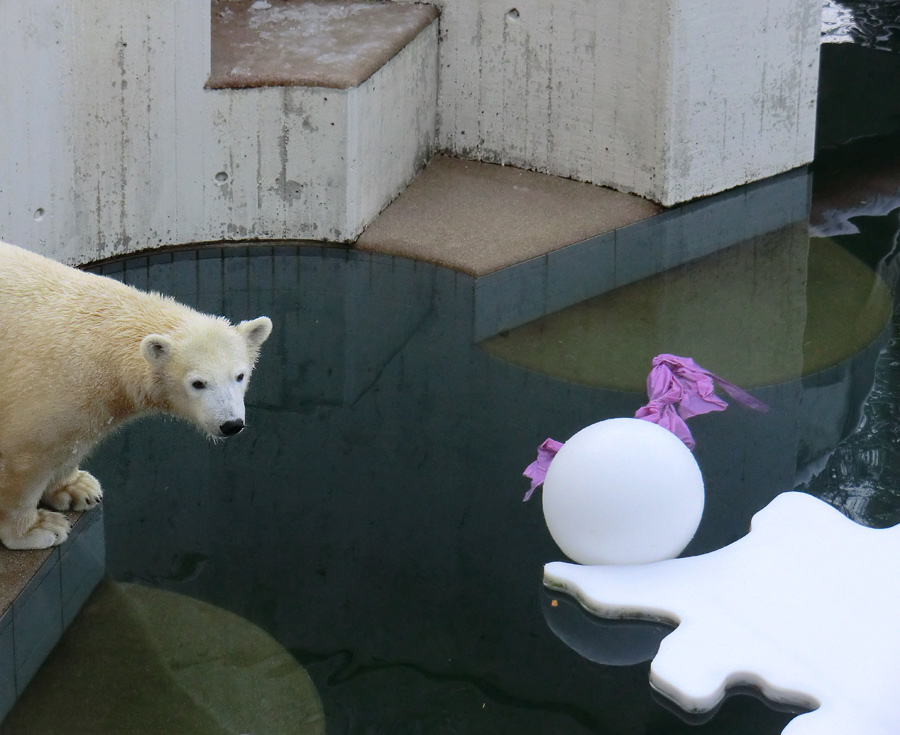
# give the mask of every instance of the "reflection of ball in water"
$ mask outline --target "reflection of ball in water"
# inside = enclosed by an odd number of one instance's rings
[[[620,418],[603,421],[583,429],[566,442],[551,463],[544,482],[543,509],[548,529],[561,550],[571,559],[582,564],[635,564],[677,557],[691,540],[700,522],[704,504],[704,488],[701,472],[690,450],[674,434],[655,424],[640,419]]]

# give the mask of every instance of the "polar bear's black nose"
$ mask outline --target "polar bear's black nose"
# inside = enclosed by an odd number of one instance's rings
[[[219,427],[223,436],[232,436],[237,434],[244,429],[244,423],[242,419],[228,420]]]

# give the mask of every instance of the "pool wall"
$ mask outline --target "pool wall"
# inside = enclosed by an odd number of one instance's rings
[[[209,90],[211,9],[209,0],[129,0],[117,3],[44,0],[0,5],[0,60],[12,73],[0,80],[4,116],[0,153],[0,238],[73,264],[167,245],[224,240],[291,238],[352,242],[415,174],[437,147],[456,155],[514,165],[631,191],[669,206],[793,169],[812,160],[820,9],[818,0],[760,1],[722,10],[710,0],[601,4],[526,0],[512,8],[493,0],[440,3],[443,13],[363,84],[343,90],[318,86]]]
[[[4,718],[105,573],[105,543],[102,507],[82,515],[74,523],[69,538],[60,546],[38,551],[10,551],[0,548],[0,722]]]
[[[277,324],[253,380],[247,414],[252,428],[243,439],[223,446],[201,442],[188,425],[139,422],[113,437],[89,468],[114,489],[105,500],[111,575],[197,596],[261,624],[312,669],[323,696],[357,697],[349,713],[339,706],[328,723],[341,733],[352,716],[370,724],[397,690],[404,702],[415,699],[410,680],[464,690],[471,674],[506,704],[537,701],[554,707],[518,706],[522,718],[550,717],[546,710],[595,712],[593,732],[644,732],[646,727],[623,722],[621,712],[643,712],[620,683],[635,678],[646,692],[646,671],[618,674],[567,658],[548,632],[535,600],[540,565],[560,556],[543,523],[539,500],[520,502],[528,483],[520,474],[546,436],[564,439],[595,420],[632,414],[646,395],[581,385],[495,358],[472,344],[473,278],[425,263],[344,249],[252,246],[173,251],[104,265],[99,272],[239,317],[267,312]],[[778,384],[752,390],[773,409],[765,415],[738,406],[691,421],[707,490],[708,510],[693,550],[702,554],[745,535],[751,516],[780,492],[791,489],[812,445],[826,449],[867,392],[876,345],[808,381],[797,371]],[[582,729],[538,725],[496,732],[588,732]],[[755,270],[750,261],[746,280],[771,276],[772,269]],[[170,462],[183,447],[190,447],[191,463]],[[805,242],[794,240],[801,269]],[[502,301],[504,285],[488,286]]]
[[[0,78],[4,117],[0,132],[0,238],[70,263],[81,264],[168,246],[218,241],[293,240],[352,243],[438,149],[460,156],[529,168],[637,193],[668,206],[782,173],[768,182],[701,200],[480,278],[452,275],[475,316],[466,339],[480,339],[601,292],[715,251],[749,236],[801,220],[809,207],[806,171],[796,169],[812,159],[818,52],[818,2],[760,2],[726,17],[707,0],[674,0],[657,7],[642,1],[627,6],[529,1],[510,8],[491,0],[439,3],[443,13],[363,84],[343,90],[316,86],[205,90],[210,70],[210,0],[128,0],[112,4],[87,0],[0,3],[0,63],[13,72]],[[68,545],[52,551],[20,580],[19,597],[0,613],[0,719],[5,714],[103,572],[102,518],[99,512],[82,519]],[[378,375],[355,374],[325,392],[330,399],[353,403]],[[396,324],[395,348],[420,324],[421,314],[410,312],[408,321]],[[707,222],[704,239],[687,235],[687,214]],[[222,290],[199,293],[213,312]],[[366,354],[357,361],[382,366],[390,356]],[[726,68],[714,62],[725,44],[731,56]]]
[[[228,314],[233,320],[267,313],[273,305],[264,300],[276,289],[297,289],[299,262],[317,264],[303,279],[303,291],[333,290],[336,278],[350,296],[333,303],[321,319],[284,323],[277,334],[292,334],[277,351],[290,361],[315,344],[315,363],[329,366],[324,372],[308,369],[301,387],[284,382],[281,389],[291,400],[349,406],[361,399],[435,311],[451,310],[458,340],[465,346],[578,302],[759,235],[805,221],[809,210],[809,176],[804,169],[679,207],[479,277],[413,260],[300,241],[170,250],[96,265],[91,270],[144,289],[176,294],[208,312]],[[0,552],[0,578],[9,603],[0,610],[0,719],[8,710],[104,572],[102,515],[97,511],[82,518],[66,547],[42,552]],[[278,405],[285,397],[263,381],[253,393],[259,403]],[[334,313],[343,314],[340,330],[335,328]],[[376,292],[393,296],[390,300],[372,298]],[[28,612],[28,606],[38,606],[39,616]],[[407,278],[410,271],[419,271],[418,279]]]

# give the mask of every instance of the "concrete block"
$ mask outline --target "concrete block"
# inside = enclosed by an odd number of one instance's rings
[[[545,0],[437,2],[442,9],[439,148],[464,156],[535,169],[636,193],[670,206],[801,166],[812,160],[821,9],[818,0],[757,0],[737,5],[705,0],[641,0],[625,3],[600,3],[589,0],[550,2]]]
[[[434,147],[437,88],[437,24],[433,21],[383,66],[357,86],[340,89],[318,86],[209,91],[213,134],[211,157],[220,161],[207,171],[204,187],[216,180],[224,208],[216,220],[205,223],[207,232],[222,233],[225,218],[226,237],[305,238],[328,241],[351,241],[396,195],[426,162]]]

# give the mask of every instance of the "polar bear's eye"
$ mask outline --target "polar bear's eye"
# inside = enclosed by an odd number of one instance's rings
[[[206,388],[206,384],[204,381],[198,380],[194,380],[191,385],[194,389],[198,390],[202,390]]]
[[[239,383],[243,381],[245,376],[244,373],[237,374],[236,381],[239,382]]]

